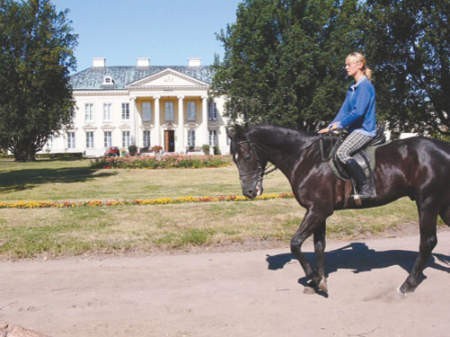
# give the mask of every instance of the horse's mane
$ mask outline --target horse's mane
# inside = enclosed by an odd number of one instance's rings
[[[302,148],[307,147],[317,140],[318,136],[312,133],[308,132],[284,127],[272,125],[257,125],[255,126],[249,127],[246,133],[249,139],[257,139],[262,142],[268,144],[278,147],[289,147]]]

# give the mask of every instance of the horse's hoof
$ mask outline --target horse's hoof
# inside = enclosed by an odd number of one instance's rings
[[[398,290],[400,294],[402,294],[404,296],[408,293],[413,293],[416,288],[416,286],[411,285],[411,284],[406,281],[407,282],[404,282]]]
[[[404,298],[402,297],[406,297],[406,293],[402,292],[401,287],[400,287],[395,290],[397,290],[397,294],[401,297]]]
[[[328,294],[328,290],[326,278],[323,278],[320,282],[318,286],[319,291],[324,292],[322,293]]]

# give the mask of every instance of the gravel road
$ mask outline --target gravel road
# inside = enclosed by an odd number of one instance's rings
[[[421,337],[425,336],[444,337],[450,336],[450,231],[441,231],[433,258],[425,272],[427,277],[414,293],[406,296],[399,295],[396,290],[406,277],[416,255],[419,236],[411,236],[348,242],[336,241],[329,242],[327,248],[327,261],[329,297],[305,294],[301,281],[303,274],[297,261],[293,260],[288,248],[226,252],[210,252],[174,255],[83,257],[52,260],[30,260],[14,262],[0,262],[0,320],[55,337],[73,336],[82,337],[130,336],[215,337],[346,336]],[[311,242],[305,245],[306,255],[311,256]]]

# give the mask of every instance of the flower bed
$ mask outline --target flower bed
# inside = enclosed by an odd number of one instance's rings
[[[142,199],[124,200],[92,200],[72,201],[68,200],[60,201],[0,201],[0,208],[19,208],[23,209],[34,208],[63,208],[86,207],[104,207],[130,205],[156,205],[171,204],[188,203],[211,202],[234,201],[246,201],[251,200],[244,196],[230,195],[224,195],[222,196],[192,196],[169,198]],[[256,198],[256,200],[283,199],[293,197],[292,193],[274,193],[272,194],[268,193]]]
[[[179,155],[170,155],[166,154],[162,156],[141,157],[139,156],[117,157],[104,157],[96,160],[91,163],[92,167],[97,169],[120,168],[138,168],[155,169],[178,168],[201,168],[222,167],[230,164],[230,160],[222,156],[201,156]]]

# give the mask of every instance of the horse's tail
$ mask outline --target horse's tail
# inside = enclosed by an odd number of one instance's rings
[[[440,215],[440,216],[446,225],[450,226],[450,205],[446,206],[444,206],[439,213]]]

